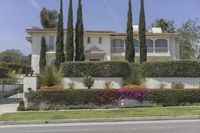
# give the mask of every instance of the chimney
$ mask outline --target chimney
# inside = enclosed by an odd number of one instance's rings
[[[152,27],[152,33],[162,33],[162,29],[159,27]]]
[[[139,32],[139,25],[133,25],[133,32]]]

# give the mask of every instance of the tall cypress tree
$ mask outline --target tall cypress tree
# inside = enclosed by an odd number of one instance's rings
[[[75,61],[83,61],[85,60],[84,49],[84,29],[83,25],[82,10],[82,5],[81,0],[79,0],[77,12],[77,16],[76,29],[75,44],[76,42],[76,52]]]
[[[74,40],[73,25],[73,13],[72,4],[72,0],[70,0],[68,14],[68,18],[67,29],[67,33],[66,48],[65,46],[66,50],[66,61],[73,61],[74,59],[74,42],[73,38]]]
[[[55,64],[58,68],[59,67],[61,63],[65,61],[64,48],[64,35],[63,20],[63,5],[62,0],[60,0],[60,11],[58,23],[57,28],[57,32],[56,47],[56,59]]]
[[[125,57],[127,61],[132,62],[134,62],[135,55],[135,51],[133,37],[133,30],[132,23],[133,25],[132,18],[132,4],[131,0],[129,0],[129,4],[128,15],[127,25],[126,38],[126,57]]]
[[[42,36],[41,41],[41,45],[40,54],[40,58],[39,62],[40,72],[43,71],[46,65],[46,43],[45,38],[46,37]]]
[[[139,23],[139,32],[140,48],[140,63],[146,62],[147,60],[147,52],[146,37],[146,26],[145,17],[144,4],[144,0],[141,0],[140,16]]]

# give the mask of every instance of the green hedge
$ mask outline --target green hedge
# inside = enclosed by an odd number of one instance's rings
[[[143,90],[76,90],[54,91],[42,91],[30,92],[24,95],[26,96],[29,107],[33,107],[39,109],[41,105],[45,103],[47,105],[63,105],[67,106],[80,105],[93,105],[101,107],[104,106],[108,105],[112,105],[115,107],[117,106],[116,103],[121,97],[126,97],[129,99],[137,99],[140,101],[148,101],[164,106],[174,106],[185,105],[189,105],[197,103],[200,103],[200,90],[147,90],[141,89]]]
[[[200,90],[149,90],[149,91],[146,96],[145,99],[149,101],[153,101],[155,103],[160,104],[164,106],[174,106],[185,105],[189,104],[200,103]]]
[[[200,77],[200,62],[196,61],[183,60],[179,61],[175,61],[159,62],[149,62],[142,64],[142,74],[146,77]]]
[[[65,74],[63,75],[66,77],[82,77],[86,76],[99,77],[124,77],[124,78],[128,76],[131,70],[130,69],[130,65],[126,62],[115,62],[111,61],[113,62],[66,62],[62,64],[61,65],[61,72]]]
[[[64,91],[38,91],[34,92],[32,91],[28,93],[25,94],[26,99],[27,97],[27,103],[28,101],[29,105],[37,107],[38,106],[42,103],[45,103],[51,105],[51,104],[66,105],[66,106],[73,105],[82,105],[91,103],[95,97],[99,94],[98,92],[100,91],[96,90],[66,90]]]
[[[0,66],[0,78],[7,78],[9,76],[7,76],[9,69],[5,68],[1,68]]]

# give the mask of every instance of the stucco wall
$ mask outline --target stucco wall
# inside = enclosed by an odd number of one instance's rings
[[[108,61],[111,60],[111,50],[110,46],[111,48],[110,43],[111,43],[110,36],[109,34],[85,34],[84,41],[84,48],[85,50],[89,50],[91,48],[95,46],[104,51],[105,52],[104,61]],[[87,42],[87,38],[90,37],[91,37],[91,42],[89,45]],[[99,44],[99,37],[102,37],[102,44]],[[88,60],[87,58],[86,60]]]
[[[169,77],[161,78],[163,77],[156,78],[152,77],[150,78],[146,78],[146,82],[145,83],[147,88],[150,89],[158,89],[162,83],[163,84],[164,84],[166,89],[171,89],[171,86],[173,82],[175,83],[180,82],[184,85],[185,89],[197,89],[199,88],[200,78],[200,77],[198,78],[173,78]]]
[[[24,93],[28,92],[28,88],[30,88],[34,91],[37,90],[37,84],[38,86],[37,77],[35,76],[33,77],[24,77],[24,81],[23,90]]]
[[[104,89],[104,85],[106,81],[110,81],[112,84],[112,88],[115,89],[120,89],[123,85],[123,79],[121,78],[94,78],[95,82],[93,87],[91,88],[94,89]],[[83,82],[83,78],[64,78],[63,81],[64,88],[67,89],[69,88],[68,84],[73,82],[75,85],[75,89],[88,89],[83,85],[82,80]]]

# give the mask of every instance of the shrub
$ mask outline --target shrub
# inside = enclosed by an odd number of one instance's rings
[[[125,89],[145,89],[145,87],[141,85],[130,84],[123,87]]]
[[[28,106],[29,109],[36,110],[40,108],[48,107],[48,109],[55,109],[54,107],[55,105],[63,108],[71,106],[82,105],[82,106],[87,105],[92,105],[100,107],[108,105],[113,105],[111,106],[116,107],[118,105],[118,101],[121,99],[136,100],[140,102],[147,101],[164,106],[175,106],[192,104],[196,103],[200,103],[200,90],[157,90],[137,89],[121,89],[117,90],[74,90],[52,91],[39,91],[26,93],[25,96],[27,100]]]
[[[141,65],[140,64],[132,63],[131,66],[131,71],[128,78],[125,82],[127,83],[125,84],[133,84],[140,85],[142,83],[143,79],[143,77],[141,71]]]
[[[175,90],[179,90],[184,89],[184,85],[180,82],[175,83],[174,81],[171,86],[173,86],[171,88]]]
[[[200,77],[200,62],[196,61],[188,60],[181,60],[179,61],[175,61],[157,62],[149,62],[142,64],[142,74],[146,77]]]
[[[84,86],[88,88],[88,89],[92,89],[90,88],[93,87],[94,83],[94,79],[90,76],[86,76],[85,78],[84,76],[83,82]]]
[[[122,62],[113,61],[109,62],[66,62],[62,64],[61,65],[61,71],[64,75],[66,77],[84,77],[85,75],[89,75],[93,77],[122,77],[126,78],[129,75],[130,71],[130,65],[126,62]]]
[[[73,82],[69,83],[68,84],[68,89],[73,90],[75,87],[75,83]]]
[[[145,95],[145,100],[152,101],[155,103],[160,104],[164,106],[176,106],[190,104],[199,103],[200,101],[200,90],[149,90],[146,96]]]
[[[25,111],[25,106],[24,101],[21,101],[19,104],[18,108],[17,106],[17,111]]]
[[[104,89],[111,89],[113,85],[112,82],[108,81],[107,80],[104,84]]]
[[[160,90],[164,90],[165,88],[165,84],[161,83],[159,87]]]
[[[5,68],[1,68],[0,66],[0,78],[7,78],[8,76],[7,75],[9,71],[9,69]]]
[[[26,74],[26,72],[31,70],[31,68],[32,67],[23,65],[13,64],[8,64],[8,68],[13,71],[14,71],[18,74]]]
[[[41,71],[41,74],[39,76],[39,82],[41,86],[46,86],[50,87],[60,83],[60,82],[62,78],[61,74],[54,68],[49,66],[48,65],[42,73]]]

